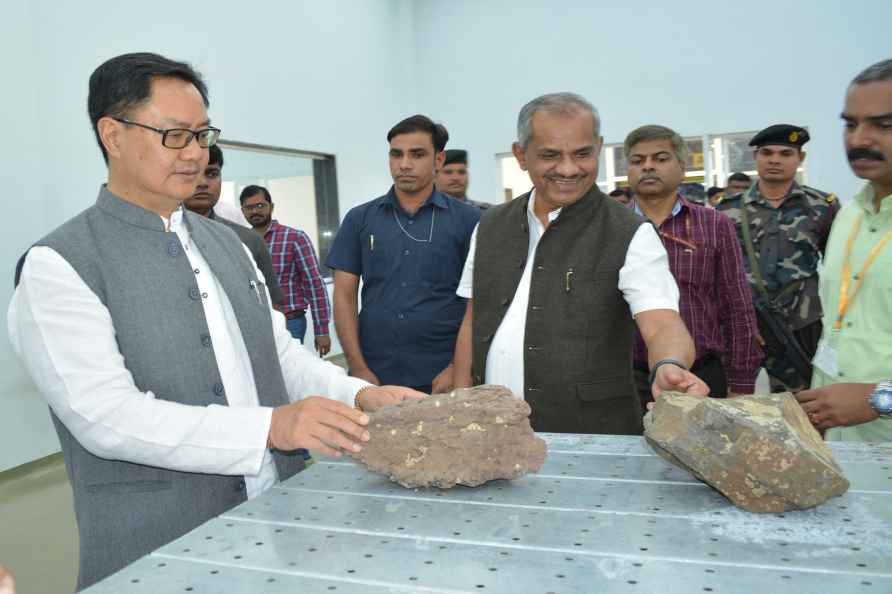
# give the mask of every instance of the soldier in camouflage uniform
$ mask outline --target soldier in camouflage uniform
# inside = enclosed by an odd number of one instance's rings
[[[759,180],[745,192],[725,198],[717,207],[735,222],[744,253],[748,279],[755,300],[768,304],[775,322],[786,328],[787,337],[797,342],[809,362],[813,358],[820,338],[822,310],[818,296],[817,266],[824,250],[832,222],[839,208],[835,195],[796,183],[795,172],[806,156],[801,147],[809,140],[808,132],[800,127],[780,124],[769,127],[755,135],[749,144],[754,147]],[[805,375],[793,364],[789,346],[777,340],[760,311],[759,323],[766,358],[764,363],[774,391],[796,391],[809,387],[810,374]],[[752,257],[748,255],[747,236],[752,246]],[[754,259],[757,271],[752,271]]]

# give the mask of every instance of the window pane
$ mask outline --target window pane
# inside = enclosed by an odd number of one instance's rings
[[[613,150],[614,168],[613,177],[628,176],[628,162],[622,145],[612,146],[610,150]]]
[[[686,170],[690,171],[691,170],[700,171],[704,169],[705,165],[703,150],[703,141],[701,137],[696,139],[684,140],[688,150],[688,156],[686,164]]]
[[[753,157],[753,148],[748,145],[751,135],[749,135],[729,136],[724,138],[726,151],[728,156],[729,172],[749,171],[757,169]]]

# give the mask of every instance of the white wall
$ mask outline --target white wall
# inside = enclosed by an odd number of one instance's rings
[[[525,102],[542,93],[569,90],[584,95],[601,110],[605,142],[618,143],[635,127],[647,123],[662,123],[685,135],[752,130],[785,121],[809,126],[813,139],[807,146],[809,184],[849,197],[858,186],[842,154],[840,114],[845,86],[861,69],[892,54],[889,33],[892,5],[888,0],[723,0],[676,2],[592,2],[581,0],[538,2],[453,0],[448,2],[425,0],[415,3],[416,37],[419,41],[416,63],[418,96],[424,99],[425,110],[448,126],[452,147],[470,150],[471,196],[478,200],[501,201],[502,195],[494,154],[507,151],[515,136],[516,114]]]
[[[206,77],[211,93],[211,116],[228,139],[336,154],[342,212],[385,191],[389,184],[384,136],[391,125],[411,113],[423,112],[448,125],[454,146],[470,150],[473,198],[499,202],[502,198],[496,154],[509,150],[517,112],[524,102],[543,92],[571,89],[588,97],[602,110],[605,140],[618,143],[631,128],[647,122],[666,123],[685,135],[755,129],[783,120],[810,126],[814,139],[809,145],[810,183],[846,196],[857,188],[842,156],[838,115],[846,82],[862,67],[889,56],[888,22],[892,21],[892,4],[886,0],[704,1],[628,4],[579,1],[365,0],[284,0],[255,4],[221,2],[200,4],[157,0],[149,7],[108,0],[5,2],[0,30],[5,80],[0,112],[4,133],[0,159],[7,218],[0,240],[0,270],[9,275],[0,296],[9,302],[13,264],[29,244],[91,203],[106,173],[86,117],[87,77],[100,62],[119,53],[148,50],[191,61]],[[46,454],[58,448],[42,402],[17,363],[6,340],[0,339],[0,471]]]
[[[86,115],[87,79],[100,62],[120,53],[148,50],[192,62],[204,75],[210,87],[212,119],[229,139],[337,154],[341,211],[382,193],[391,184],[386,165],[385,131],[414,107],[411,81],[393,60],[413,54],[409,1],[293,0],[250,4],[225,2],[185,3],[174,0],[155,0],[150,7],[111,1],[34,0],[4,5],[0,28],[5,81],[0,111],[4,133],[0,156],[7,217],[0,243],[0,270],[6,274],[2,302],[7,304],[12,293],[12,269],[19,255],[34,241],[93,202],[106,173]],[[18,363],[5,337],[0,340],[0,471],[48,454],[59,449],[43,403]]]

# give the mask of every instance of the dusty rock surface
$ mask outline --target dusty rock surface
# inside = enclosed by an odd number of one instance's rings
[[[368,428],[371,438],[357,458],[372,470],[386,474],[393,480],[408,488],[432,486],[448,489],[456,485],[477,486],[494,479],[516,479],[529,472],[537,472],[544,461],[546,450],[546,443],[534,434],[529,422],[530,408],[526,402],[517,398],[506,388],[493,385],[484,385],[431,396],[422,401],[404,402],[370,414]]]
[[[701,398],[668,392],[656,400],[656,405],[644,418],[645,438],[656,452],[671,462],[690,471],[698,478],[716,489],[741,508],[755,512],[776,512],[813,507],[845,492],[849,485],[818,432],[814,429],[794,397],[790,393],[722,399]]]

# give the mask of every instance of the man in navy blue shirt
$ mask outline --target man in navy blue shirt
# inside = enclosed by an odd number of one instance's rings
[[[346,356],[350,374],[377,385],[392,384],[411,386],[420,391],[438,393],[451,390],[453,385],[452,357],[466,302],[455,294],[469,246],[471,234],[480,216],[479,208],[451,199],[434,188],[435,173],[443,164],[448,131],[421,114],[399,122],[388,133],[390,170],[394,183],[387,194],[352,209],[346,215],[326,261],[335,271],[334,312],[337,334]],[[361,313],[357,296],[360,278],[363,284]]]

